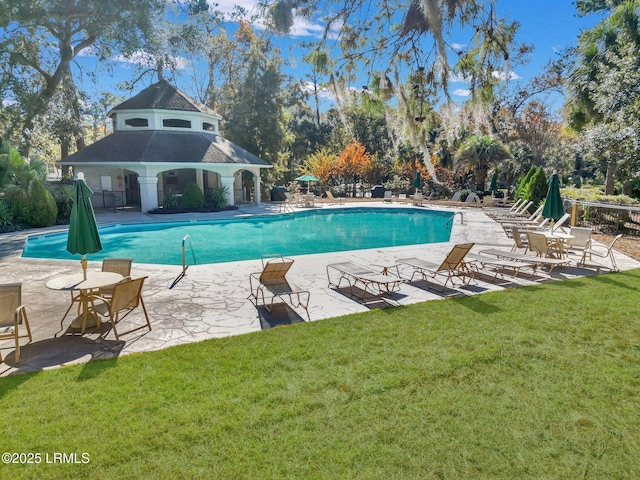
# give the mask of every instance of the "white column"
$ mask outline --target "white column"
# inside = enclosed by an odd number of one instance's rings
[[[196,175],[196,182],[199,187],[201,191],[204,191],[204,177],[203,173],[204,173],[202,169],[195,169]]]
[[[255,198],[255,202],[258,206],[261,202],[261,177],[259,169],[257,173],[254,172],[254,178]]]
[[[157,197],[159,201],[159,203],[164,203],[165,198],[164,185],[163,177],[164,173],[159,173],[157,177],[158,178],[157,183]]]
[[[234,176],[221,175],[221,183],[223,187],[226,187],[227,199],[227,205],[232,206],[235,204],[234,199]]]
[[[138,179],[140,191],[141,207],[142,213],[147,212],[158,207],[158,193],[157,188],[158,180],[158,176],[139,176]]]

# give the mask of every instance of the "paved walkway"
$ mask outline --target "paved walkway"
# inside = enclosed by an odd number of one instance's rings
[[[133,263],[132,276],[148,276],[143,294],[152,325],[152,331],[142,330],[122,337],[118,342],[105,323],[99,332],[90,330],[82,337],[69,328],[70,318],[64,321],[64,330],[60,330],[60,321],[69,304],[69,292],[47,290],[44,283],[57,275],[80,272],[80,261],[22,259],[19,255],[28,231],[12,234],[0,235],[0,272],[3,283],[23,282],[23,302],[27,307],[34,340],[22,347],[21,362],[16,364],[11,340],[0,342],[4,362],[0,364],[0,376],[16,373],[34,371],[130,353],[151,351],[191,342],[253,332],[279,325],[303,321],[304,312],[285,309],[268,313],[262,308],[256,308],[248,299],[250,273],[262,270],[260,260],[189,266],[185,277],[172,289],[168,289],[181,271],[181,267]],[[347,292],[328,288],[326,265],[349,260],[364,265],[394,265],[398,258],[418,256],[439,262],[456,243],[475,242],[473,252],[489,246],[509,248],[511,243],[501,228],[478,208],[454,208],[438,206],[434,208],[463,212],[463,216],[456,215],[450,242],[445,243],[294,256],[295,262],[288,275],[295,283],[311,292],[309,312],[312,321],[368,310],[377,307],[381,303],[366,304],[350,297]],[[507,275],[500,281],[484,275],[465,290],[430,291],[422,280],[403,285],[393,300],[402,305],[442,298],[447,295],[466,295],[530,284],[537,281],[557,280],[595,274],[597,270],[576,268],[574,261],[573,266],[554,270],[552,276],[540,272],[534,277],[523,275],[517,278]],[[100,224],[166,221],[168,217],[129,212],[96,215]],[[246,206],[234,211],[213,214],[177,215],[170,219],[221,217],[248,214],[277,212],[277,207],[268,204],[257,206]],[[616,254],[620,269],[638,268],[640,263],[621,254]],[[141,315],[137,313],[124,321],[121,330],[127,329],[127,325],[142,321]],[[349,206],[381,206],[380,201]],[[100,262],[89,262],[89,269],[100,269]],[[405,205],[392,204],[391,208],[405,208]],[[320,208],[333,208],[325,204]]]

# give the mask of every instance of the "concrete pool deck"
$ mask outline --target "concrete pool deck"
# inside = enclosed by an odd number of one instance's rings
[[[33,335],[33,342],[27,344],[22,340],[20,364],[15,363],[13,342],[9,340],[0,342],[3,361],[0,365],[0,376],[40,370],[127,354],[157,350],[191,342],[255,332],[278,325],[303,321],[304,311],[284,309],[269,314],[262,307],[256,308],[248,299],[250,274],[261,270],[261,260],[254,260],[189,266],[185,277],[173,287],[169,288],[182,270],[180,266],[141,264],[133,263],[132,277],[149,276],[142,291],[153,331],[141,330],[121,337],[117,342],[105,323],[99,331],[89,329],[83,337],[68,329],[71,318],[67,318],[61,331],[59,323],[69,304],[70,297],[67,292],[46,289],[45,284],[52,277],[81,271],[79,261],[29,259],[19,257],[26,235],[60,230],[53,228],[0,235],[0,271],[3,283],[22,282],[23,295]],[[444,243],[294,256],[295,262],[287,277],[311,293],[309,311],[311,322],[379,307],[381,302],[365,303],[349,296],[347,291],[328,288],[326,265],[349,260],[364,265],[392,266],[397,259],[416,256],[440,262],[455,243],[475,242],[473,252],[490,247],[509,248],[512,244],[500,226],[486,215],[480,208],[465,207],[458,208],[434,205],[434,209],[462,212],[462,217],[456,214],[450,241]],[[394,303],[402,305],[442,298],[448,295],[468,295],[543,282],[597,274],[596,268],[576,268],[577,255],[572,255],[573,262],[570,267],[556,268],[551,275],[538,271],[534,277],[522,274],[515,278],[509,275],[493,280],[491,276],[482,275],[467,288],[440,292],[436,289],[428,290],[424,280],[403,284],[393,298]],[[209,214],[152,215],[135,212],[97,213],[99,224],[171,221],[175,220],[221,218],[247,214],[278,213],[279,205],[266,204],[243,206],[236,210]],[[620,269],[639,268],[640,263],[616,251],[616,258]],[[142,321],[142,313],[137,311],[123,322],[121,330]],[[380,207],[383,202],[347,203],[348,207]],[[100,270],[101,261],[89,261],[89,269]],[[406,204],[393,203],[389,208],[406,208]],[[320,204],[320,208],[334,208],[326,204]]]

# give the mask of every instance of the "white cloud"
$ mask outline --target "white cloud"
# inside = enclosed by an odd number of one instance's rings
[[[325,87],[322,87],[318,93],[319,98],[334,101],[336,98],[334,93]],[[304,92],[312,94],[314,90],[313,83],[309,82],[303,82],[302,88]]]
[[[154,67],[156,64],[155,57],[149,53],[139,50],[130,55],[131,56],[118,55],[112,58],[114,60],[119,62],[131,64],[144,67]],[[176,66],[177,69],[181,70],[187,68],[189,65],[189,60],[182,57],[171,57]]]
[[[312,23],[306,19],[302,18],[296,18],[290,32],[290,35],[296,37],[306,37],[321,38],[324,32],[324,28],[321,24]]]
[[[467,89],[457,89],[452,92],[455,96],[467,97],[471,95],[471,91]]]
[[[493,71],[491,75],[495,78],[503,81],[508,80],[516,80],[522,78],[514,72],[512,71],[507,72],[499,71]]]
[[[449,77],[448,77],[450,82],[455,83],[465,83],[469,81],[470,80],[464,77],[464,76],[457,73],[450,72]]]
[[[209,0],[209,3],[214,10],[222,12],[226,20],[230,20],[234,7],[238,6],[246,10],[249,17],[254,14],[260,13],[257,0],[220,0],[222,1]],[[290,30],[289,35],[295,37],[304,37],[321,38],[324,33],[324,28],[321,24],[312,22],[304,18],[294,16],[294,22]],[[265,27],[261,17],[251,24],[262,31]]]
[[[3,99],[2,101],[2,105],[6,107],[9,106],[15,106],[20,104],[17,101],[9,99]]]
[[[454,50],[459,51],[466,47],[466,44],[452,43],[451,46]]]

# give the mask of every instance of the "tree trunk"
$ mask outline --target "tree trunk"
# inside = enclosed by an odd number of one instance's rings
[[[316,81],[315,83],[314,81],[314,94],[316,110],[316,117],[318,128],[320,125],[320,119],[319,98],[319,94]]]
[[[607,164],[606,178],[605,187],[605,195],[613,195],[615,190],[615,178],[617,166],[615,160],[610,160]]]

